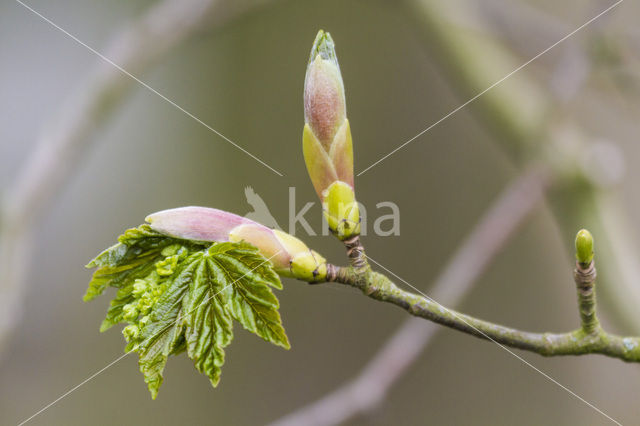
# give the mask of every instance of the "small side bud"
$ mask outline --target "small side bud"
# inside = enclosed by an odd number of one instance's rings
[[[318,255],[315,251],[305,251],[307,252],[300,253],[292,258],[290,269],[292,276],[301,277],[306,281],[311,283],[325,281],[327,272],[326,261],[323,257]]]
[[[342,241],[360,233],[360,222],[359,207],[355,199],[355,195],[352,187],[341,181],[336,181],[330,185],[323,195],[323,212],[329,226],[333,233]]]
[[[309,249],[302,241],[282,231],[274,230],[274,234],[290,256],[289,268],[281,273],[286,276],[291,276],[309,282],[314,282],[323,281],[326,277],[327,270],[326,267],[326,259],[314,251]]]
[[[576,252],[576,258],[578,262],[581,266],[588,266],[592,261],[594,256],[594,252],[593,248],[594,244],[592,234],[587,230],[582,228],[577,234],[575,242]]]

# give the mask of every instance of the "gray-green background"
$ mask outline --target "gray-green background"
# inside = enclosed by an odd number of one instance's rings
[[[211,31],[202,31],[138,77],[284,174],[279,177],[149,91],[138,85],[107,125],[90,139],[91,148],[79,165],[63,164],[78,168],[35,230],[38,241],[29,268],[23,314],[0,368],[0,424],[17,424],[122,354],[123,338],[116,328],[102,335],[97,331],[108,304],[108,296],[86,304],[81,299],[91,273],[82,266],[126,228],[140,224],[149,212],[185,205],[205,205],[244,214],[250,210],[242,190],[249,185],[262,196],[282,225],[288,221],[288,187],[296,186],[298,206],[316,199],[301,156],[302,88],[308,51],[318,28],[329,30],[335,39],[347,93],[348,112],[354,139],[356,172],[364,168],[465,101],[451,90],[402,6],[386,1],[273,1]],[[128,356],[33,420],[32,425],[262,424],[315,399],[353,377],[408,314],[337,285],[311,286],[287,279],[278,295],[292,349],[284,352],[237,328],[236,339],[228,351],[220,386],[215,390],[184,355],[170,360],[158,399],[152,402],[133,356]],[[518,171],[469,110],[463,109],[355,181],[358,197],[375,216],[375,202],[391,200],[401,208],[401,236],[364,239],[369,255],[428,293],[430,283],[478,218]],[[602,416],[495,345],[445,328],[376,411],[352,424],[607,424]],[[17,3],[7,0],[0,4],[0,188],[9,186],[34,146],[42,127],[100,59]],[[578,324],[571,270],[572,260],[547,209],[540,208],[481,278],[460,309],[474,315],[516,327],[540,331],[565,331]],[[521,356],[626,425],[638,423],[639,366],[599,356],[552,358],[517,352]],[[143,12],[152,2],[32,1],[28,4],[99,51],[117,29]],[[629,167],[622,190],[632,218],[639,214],[637,125],[637,100],[623,106],[627,117],[601,107],[598,85],[588,85],[571,113],[584,119],[586,131],[613,141],[622,148]],[[576,28],[607,3],[540,0],[532,3]],[[335,262],[343,262],[343,247],[331,237],[304,237],[308,244]],[[549,70],[562,55],[558,48],[524,71],[548,84]],[[639,9],[630,3],[602,24],[613,28],[631,27]],[[528,41],[541,50],[557,40],[532,39]],[[319,225],[318,202],[307,217]],[[588,28],[573,41],[585,40]]]

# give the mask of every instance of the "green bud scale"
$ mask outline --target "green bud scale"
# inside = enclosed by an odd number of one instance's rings
[[[589,265],[592,261],[594,256],[594,245],[593,238],[590,232],[585,229],[581,229],[577,234],[575,242],[576,252],[576,258],[579,263],[583,266]]]

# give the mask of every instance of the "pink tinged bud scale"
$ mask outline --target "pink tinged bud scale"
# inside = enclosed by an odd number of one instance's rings
[[[250,220],[221,210],[210,208],[190,206],[160,211],[147,216],[145,220],[151,224],[152,229],[172,237],[189,240],[210,242],[214,241],[221,242],[229,241],[228,236],[230,230],[240,225],[254,222]]]
[[[258,248],[261,254],[271,262],[279,274],[309,281],[320,281],[326,278],[326,262],[324,258],[314,251],[309,249],[302,241],[281,231],[272,229],[246,218],[227,212],[211,208],[192,206],[166,210],[149,215],[146,220],[154,230],[174,238],[205,242],[237,242],[244,241]]]
[[[313,132],[327,152],[336,132],[346,118],[346,104],[343,83],[331,35],[320,30],[311,51],[305,79],[304,96],[304,102],[305,122],[309,124]]]
[[[349,122],[346,116],[346,106],[343,83],[333,41],[330,35],[321,30],[317,36],[311,52],[305,80],[304,100],[305,114],[305,124],[303,132],[303,152],[307,169],[315,190],[323,205],[324,214],[332,231],[339,239],[344,240],[360,233],[359,223],[360,219],[358,207],[355,200],[353,166],[353,149]]]

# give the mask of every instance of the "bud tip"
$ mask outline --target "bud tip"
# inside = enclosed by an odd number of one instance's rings
[[[326,32],[320,29],[317,34],[311,51],[309,59],[309,63],[312,63],[316,58],[319,55],[322,59],[331,61],[338,65],[337,59],[335,51],[335,45],[330,33]]]

